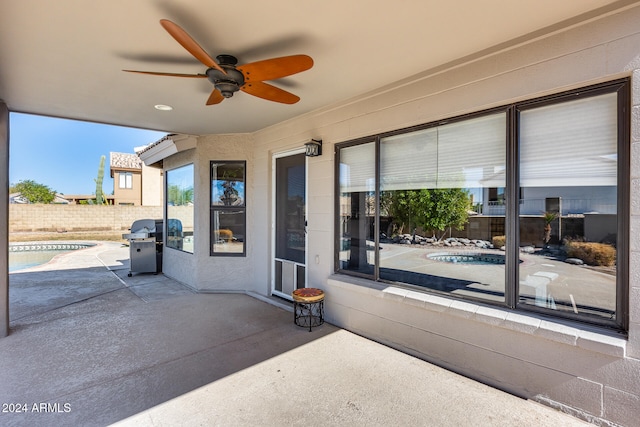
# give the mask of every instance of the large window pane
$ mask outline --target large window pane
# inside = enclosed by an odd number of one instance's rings
[[[505,211],[491,204],[493,194],[504,193],[506,162],[506,113],[498,113],[382,139],[380,147],[380,278],[387,280],[417,285],[440,291],[503,302],[505,298],[505,257],[503,252]]]
[[[529,109],[520,112],[520,184],[521,188],[520,221],[520,244],[523,261],[519,268],[519,303],[540,308],[566,312],[579,316],[614,320],[616,315],[616,286],[617,196],[618,132],[617,93],[603,95]]]
[[[622,79],[567,92],[517,103],[498,110],[426,125],[421,129],[377,135],[357,146],[355,141],[338,145],[339,215],[336,240],[340,270],[443,293],[620,329],[628,329],[629,221],[630,79]]]
[[[340,150],[339,179],[339,213],[339,269],[366,274],[373,274],[374,255],[375,193],[375,143],[367,143],[362,145],[347,148]]]
[[[167,185],[166,205],[167,225],[167,230],[165,244],[168,247],[193,253],[193,249],[194,195],[194,166],[191,164],[179,168],[167,171],[166,175]]]
[[[211,228],[213,237],[212,240],[212,251],[217,254],[240,254],[244,253],[245,217],[245,210],[227,210],[229,211],[213,210],[211,217]]]
[[[211,190],[210,231],[210,255],[235,256],[245,256],[246,209],[245,179],[246,163],[242,161],[210,161]]]

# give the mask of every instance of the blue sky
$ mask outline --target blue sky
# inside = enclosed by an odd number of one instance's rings
[[[94,194],[96,187],[94,180],[97,176],[101,155],[105,155],[105,172],[103,184],[104,194],[111,194],[113,190],[113,181],[110,177],[109,164],[109,152],[134,153],[134,147],[143,146],[156,141],[163,137],[167,133],[130,128],[16,113],[10,113],[10,163],[9,172],[11,185],[23,180],[32,180],[45,185],[59,193],[71,195],[76,194]]]

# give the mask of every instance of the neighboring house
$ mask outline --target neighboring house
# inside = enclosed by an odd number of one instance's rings
[[[21,193],[12,193],[9,197],[9,204],[29,204],[29,200],[22,196]],[[56,194],[52,204],[69,204],[70,202],[67,197],[61,194]]]
[[[117,205],[154,206],[161,206],[163,198],[162,181],[162,171],[156,168],[151,168],[143,164],[138,155],[126,153],[110,152],[110,175],[113,179],[114,184],[113,193],[113,204]]]
[[[95,203],[95,194],[89,195],[63,195],[61,196],[71,204],[90,204]],[[104,195],[108,205],[114,205],[114,197],[111,195]]]
[[[11,193],[9,196],[9,203],[12,204],[28,204],[29,202],[26,198],[21,195],[21,193]]]

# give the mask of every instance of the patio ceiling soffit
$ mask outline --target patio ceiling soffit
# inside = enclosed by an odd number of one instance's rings
[[[146,166],[162,167],[162,161],[168,157],[179,152],[188,150],[196,147],[197,140],[195,136],[180,134],[170,134],[156,142],[145,147],[140,150],[136,150],[137,154]]]

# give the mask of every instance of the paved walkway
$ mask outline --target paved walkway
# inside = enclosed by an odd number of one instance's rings
[[[102,426],[114,423],[121,426],[292,426],[575,426],[588,424],[539,404],[512,396],[325,323],[311,332],[294,325],[291,312],[243,294],[197,294],[162,275],[144,274],[128,278],[128,249],[109,243],[63,256],[48,265],[10,274],[11,335],[0,340],[0,426]]]

